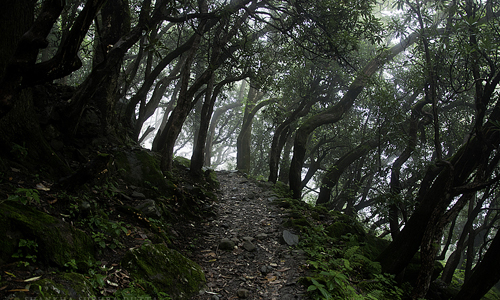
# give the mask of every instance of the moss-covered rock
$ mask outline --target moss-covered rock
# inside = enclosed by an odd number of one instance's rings
[[[165,293],[169,295],[174,299],[188,299],[202,289],[206,281],[204,275],[200,266],[194,262],[188,259],[175,250],[167,248],[164,244],[144,244],[141,248],[129,250],[121,262],[123,267],[127,269],[135,280],[143,280],[146,286],[142,285],[151,294]]]
[[[34,281],[26,287],[29,288],[29,292],[17,292],[9,297],[14,300],[21,299],[96,299],[96,292],[91,283],[84,275],[76,273],[64,273],[56,275],[50,279],[48,278],[44,278],[37,281]]]
[[[133,185],[149,189],[149,190],[154,189],[159,191],[162,195],[166,196],[170,195],[170,192],[175,190],[174,184],[166,179],[160,169],[159,164],[159,159],[156,158],[153,153],[143,150],[127,151],[116,151],[113,155],[115,168],[119,176],[123,178],[126,183]]]
[[[204,172],[205,179],[207,182],[210,188],[214,189],[214,190],[219,188],[220,187],[220,183],[218,180],[217,173],[212,169],[206,169]]]
[[[53,264],[62,267],[73,259],[75,260],[79,268],[84,269],[88,268],[86,263],[94,261],[94,244],[91,238],[81,230],[77,229],[70,224],[55,218],[43,212],[37,210],[30,207],[8,202],[0,205],[0,250],[0,260],[6,262],[12,260],[12,256],[17,250],[19,242],[22,239],[35,241],[37,245],[37,259],[44,263]]]
[[[358,241],[364,240],[366,233],[362,225],[353,218],[352,218],[347,215],[337,212],[332,212],[336,221],[328,227],[327,226],[327,231],[329,236],[335,238],[339,238],[345,235],[349,234],[354,235],[358,237]]]
[[[174,156],[174,164],[180,165],[184,167],[185,168],[189,168],[191,163],[192,162],[188,159],[180,156],[176,156],[175,158]]]
[[[295,228],[300,230],[303,227],[311,227],[312,225],[308,220],[307,218],[303,217],[296,218],[292,217],[290,217],[283,225],[284,227],[288,227]]]
[[[91,299],[96,297],[95,292],[92,285],[88,279],[86,279],[84,275],[77,273],[66,273],[56,276],[55,280],[44,279],[35,283],[33,288],[38,288],[39,294],[37,298],[42,299],[66,299]]]

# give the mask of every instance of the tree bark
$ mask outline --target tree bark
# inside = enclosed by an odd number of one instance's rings
[[[108,0],[101,10],[100,17],[97,22],[98,26],[97,39],[98,42],[94,56],[94,64],[97,65],[105,61],[111,46],[115,44],[122,36],[130,31],[130,16],[128,0]],[[109,70],[108,75],[103,80],[95,92],[92,101],[99,110],[101,119],[101,134],[106,136],[110,131],[111,124],[116,124],[117,118],[115,111],[115,105],[120,96],[120,85],[119,81],[121,68],[123,61],[123,56]]]
[[[409,35],[405,41],[380,54],[373,59],[363,68],[354,81],[350,85],[348,90],[338,103],[306,120],[302,126],[297,130],[294,145],[294,152],[290,167],[289,182],[294,198],[301,199],[301,174],[307,147],[307,140],[310,134],[317,128],[322,125],[335,123],[342,119],[345,113],[349,111],[353,105],[357,97],[362,91],[368,82],[368,79],[376,72],[387,62],[403,51],[408,46],[414,43],[417,39],[419,35],[416,33]]]
[[[2,3],[0,20],[1,24],[0,37],[1,46],[0,59],[0,118],[6,115],[14,106],[16,101],[25,98],[18,95],[27,85],[23,84],[27,73],[33,71],[39,49],[47,47],[46,38],[61,12],[63,8],[63,2],[56,0],[50,1],[46,1],[42,7],[42,11],[34,22],[34,5],[33,1],[26,0],[24,1],[6,1]]]
[[[237,169],[245,173],[250,173],[251,157],[251,135],[253,119],[257,112],[263,107],[269,104],[275,100],[271,99],[266,100],[259,102],[256,106],[254,103],[262,98],[263,94],[259,92],[254,88],[250,86],[247,105],[245,107],[245,111],[244,115],[243,122],[240,132],[237,139]]]
[[[228,78],[217,84],[217,85],[213,91],[213,95],[209,83],[207,90],[207,94],[201,111],[199,132],[197,141],[195,145],[191,159],[191,163],[190,170],[196,174],[200,174],[205,160],[205,149],[208,133],[209,126],[212,115],[215,102],[221,91],[224,85],[237,81],[244,79],[248,74],[243,74],[238,77]]]
[[[207,69],[194,81],[192,85],[188,88],[190,73],[190,67],[194,58],[195,52],[199,46],[193,46],[191,51],[187,59],[184,70],[181,73],[181,81],[185,82],[181,86],[177,104],[168,121],[160,139],[160,143],[162,150],[162,158],[161,167],[163,171],[169,171],[172,169],[173,151],[174,146],[183,124],[187,116],[195,103],[193,100],[194,95],[203,85],[207,83],[217,69],[239,48],[235,47],[223,52],[223,49],[231,38],[235,36],[244,20],[248,18],[250,12],[247,12],[239,18],[229,30],[224,28],[225,21],[222,21],[218,33],[226,33],[212,44],[210,60]],[[221,14],[221,19],[226,19],[253,0],[241,0],[239,1],[233,1],[225,7]],[[211,20],[211,22],[201,22],[198,31],[197,39],[201,39],[201,34],[217,24],[219,20]],[[249,7],[250,11],[256,7]]]
[[[322,180],[319,195],[317,200],[316,205],[329,203],[330,198],[331,190],[337,183],[344,170],[354,162],[361,157],[367,154],[371,150],[378,146],[378,140],[374,139],[374,140],[367,141],[362,143],[355,148],[350,151],[342,156],[330,169],[325,175]]]
[[[426,192],[422,194],[420,199],[417,198],[418,206],[404,228],[398,236],[381,254],[376,260],[380,262],[384,272],[395,274],[399,274],[407,265],[418,249],[424,237],[424,233],[430,228],[446,225],[435,223],[440,221],[435,214],[444,214],[444,210],[453,198],[451,192],[447,187],[455,188],[464,185],[467,181],[470,175],[480,166],[485,163],[493,148],[500,144],[500,138],[499,133],[495,128],[494,124],[500,120],[500,104],[497,104],[491,113],[489,122],[482,127],[481,138],[476,136],[471,138],[468,142],[459,149],[455,155],[446,162],[448,168],[453,168],[452,177],[447,170],[443,170],[434,181],[430,188],[425,188]],[[486,86],[484,96],[490,98],[500,79],[500,72]]]
[[[422,114],[422,108],[430,102],[425,98],[418,102],[412,109],[409,121],[408,139],[408,143],[405,149],[395,161],[391,169],[390,193],[391,193],[392,202],[397,201],[401,191],[401,187],[400,176],[401,168],[406,161],[408,160],[415,149],[417,142],[417,131],[422,122],[420,121]],[[389,203],[389,222],[391,235],[393,239],[400,233],[399,210],[397,203]],[[420,93],[414,93],[412,97],[412,102],[417,98]]]
[[[290,133],[291,123],[306,115],[310,110],[313,104],[317,102],[320,99],[316,98],[310,99],[304,98],[301,102],[299,106],[293,111],[291,115],[276,128],[273,138],[270,151],[269,158],[269,165],[270,173],[268,179],[271,182],[276,183],[278,176],[278,168],[280,161],[281,153],[283,148]],[[316,88],[319,82],[317,81],[312,83],[312,89]],[[308,92],[312,93],[313,91]]]
[[[475,267],[470,279],[463,284],[459,293],[451,300],[480,300],[500,279],[500,261],[498,258],[498,254],[500,251],[500,233],[497,233],[481,262]]]
[[[229,110],[237,107],[242,106],[242,102],[238,101],[227,105],[217,109],[212,116],[210,125],[207,137],[205,149],[205,166],[210,167],[211,165],[212,149],[215,136],[215,130],[219,120],[222,115]]]
[[[40,127],[33,105],[32,93],[31,89],[22,86],[22,77],[27,68],[34,65],[37,54],[53,24],[59,15],[62,8],[60,1],[48,1],[42,6],[42,11],[34,23],[34,2],[29,0],[25,1],[15,1],[7,1],[0,6],[0,22],[1,26],[0,37],[0,156],[17,162],[35,173],[39,173],[42,165],[56,178],[60,176],[69,174],[69,168],[53,151],[45,139]],[[15,149],[22,149],[27,152],[16,152]]]

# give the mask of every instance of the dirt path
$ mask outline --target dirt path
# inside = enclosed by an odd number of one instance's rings
[[[304,299],[305,289],[296,281],[305,274],[301,268],[304,262],[304,256],[302,251],[288,245],[280,243],[280,238],[283,234],[282,221],[283,209],[271,204],[274,197],[269,185],[246,179],[240,172],[223,171],[217,173],[221,184],[221,193],[219,202],[215,204],[216,216],[207,223],[203,224],[203,228],[192,242],[193,248],[191,258],[203,267],[207,280],[207,287],[206,292],[192,299],[208,299],[212,300],[233,299],[263,299],[267,300]],[[226,247],[231,250],[222,250]]]

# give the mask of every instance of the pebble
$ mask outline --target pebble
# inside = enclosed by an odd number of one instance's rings
[[[271,272],[275,270],[274,269],[272,266],[262,266],[260,269],[261,273],[264,275],[266,275]]]
[[[235,245],[236,244],[232,241],[226,238],[224,238],[220,241],[219,245],[219,249],[228,251],[232,251],[234,249]]]
[[[141,199],[145,199],[147,197],[144,194],[136,191],[133,191],[132,195],[130,196],[133,198]]]
[[[240,298],[248,298],[249,294],[249,291],[245,289],[241,288],[237,290],[237,296]]]
[[[256,246],[252,243],[249,241],[245,241],[243,244],[243,248],[248,251],[251,252],[256,250]]]
[[[265,233],[260,233],[256,235],[256,239],[260,240],[265,239],[269,236]]]

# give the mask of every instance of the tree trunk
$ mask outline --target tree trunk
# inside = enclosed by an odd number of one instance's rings
[[[94,59],[94,66],[106,61],[110,46],[115,44],[122,36],[130,31],[130,16],[128,0],[108,0],[101,10],[100,17],[96,23],[98,24],[97,43]],[[106,136],[110,131],[111,124],[116,124],[117,118],[115,114],[115,105],[120,96],[120,85],[119,81],[121,68],[123,61],[123,57],[120,57],[114,65],[110,67],[108,74],[97,88],[94,94],[92,101],[99,110],[101,118],[101,134]]]
[[[209,124],[213,111],[214,104],[219,92],[220,92],[220,87],[214,91],[214,75],[211,76],[213,77],[209,80],[205,94],[205,99],[202,106],[200,114],[200,118],[199,122],[198,133],[195,137],[194,148],[192,153],[191,160],[190,169],[193,174],[197,175],[201,174],[204,161],[204,157],[206,141],[208,130]]]
[[[470,230],[473,223],[477,216],[480,212],[484,201],[477,204],[474,210],[470,211],[469,212],[468,218],[465,224],[458,240],[456,243],[456,247],[455,251],[451,254],[447,261],[442,273],[441,278],[445,283],[450,284],[453,278],[454,272],[458,266],[464,253],[465,249],[467,245],[467,237],[473,236]],[[460,200],[458,202],[468,203],[466,202],[472,203],[474,196],[472,193],[462,195]]]
[[[433,216],[437,213],[444,213],[444,210],[453,198],[448,188],[449,184],[453,188],[461,186],[465,184],[470,176],[480,165],[485,163],[492,150],[492,147],[497,147],[500,142],[500,137],[493,124],[500,120],[500,104],[497,104],[490,116],[490,121],[484,125],[482,132],[482,138],[474,137],[464,145],[460,149],[446,164],[448,167],[453,169],[452,176],[448,170],[443,170],[434,181],[430,188],[417,200],[419,204],[404,228],[398,236],[381,254],[376,260],[380,262],[384,272],[395,274],[399,274],[407,265],[418,249],[422,241],[425,232],[430,228],[440,226],[435,221],[441,221]],[[489,92],[484,95],[490,97],[497,84],[500,79],[500,73],[488,88]]]
[[[153,70],[146,77],[141,87],[131,98],[125,109],[124,118],[124,123],[129,127],[134,130],[134,136],[136,139],[139,134],[143,124],[147,119],[148,114],[158,106],[157,98],[152,99],[146,104],[146,99],[151,87],[157,78],[166,67],[173,61],[198,43],[198,33],[195,33],[191,38],[164,57]],[[176,78],[176,76],[185,62],[185,57],[182,57],[176,65],[167,77],[166,77],[156,84],[166,87]],[[137,121],[135,116],[136,108],[140,102],[139,115]],[[160,96],[163,94],[159,93],[156,95]]]
[[[324,176],[321,183],[320,192],[317,200],[316,205],[328,203],[330,200],[331,190],[337,183],[344,170],[354,162],[358,159],[367,154],[371,150],[375,148],[378,144],[378,140],[375,139],[370,141],[364,142],[359,145],[358,146],[342,156],[330,169]]]
[[[42,10],[50,14],[44,17],[53,17],[48,19],[38,18],[37,22],[33,23],[34,1],[19,1],[7,1],[0,6],[0,46],[0,101],[0,156],[10,159],[19,163],[35,173],[39,173],[42,165],[55,177],[69,174],[69,168],[53,151],[45,139],[40,127],[33,105],[31,88],[19,89],[20,80],[14,78],[14,72],[21,76],[26,65],[22,66],[18,60],[22,58],[26,62],[32,66],[36,57],[33,53],[38,53],[39,46],[32,47],[28,44],[22,44],[33,42],[29,37],[37,36],[42,41],[49,32],[53,22],[58,16],[62,7],[56,3],[55,10],[51,10],[51,1],[45,4]],[[43,28],[42,20],[48,28]],[[28,30],[34,34],[25,34]]]
[[[463,284],[459,293],[451,300],[480,300],[500,279],[500,261],[498,258],[498,254],[500,251],[500,233],[497,233],[484,257],[475,268],[469,280]]]
[[[250,173],[251,153],[251,135],[253,119],[258,110],[264,106],[270,103],[270,100],[263,101],[256,105],[255,103],[260,100],[263,96],[263,94],[259,92],[253,87],[251,86],[248,93],[247,103],[244,114],[243,121],[240,132],[237,139],[237,169],[245,173]]]
[[[161,136],[162,158],[161,167],[163,171],[169,171],[172,169],[173,151],[174,146],[183,124],[187,116],[195,103],[192,99],[202,86],[208,82],[214,73],[239,47],[233,47],[226,51],[222,51],[230,39],[234,37],[242,24],[249,16],[248,11],[236,21],[230,29],[225,28],[225,20],[235,13],[251,0],[241,0],[239,1],[233,1],[227,5],[222,18],[207,22],[202,20],[197,31],[197,40],[189,53],[181,75],[181,79],[182,83],[177,105],[171,115]],[[211,53],[207,68],[193,83],[189,89],[190,69],[195,55],[203,32],[216,25],[221,19],[220,26],[217,30],[218,34],[225,33],[211,45]],[[209,8],[205,5],[202,12],[206,12]],[[249,10],[255,9],[255,5],[252,6]]]
[[[215,136],[215,130],[219,120],[222,115],[229,110],[237,107],[242,106],[242,102],[238,101],[239,102],[232,103],[217,109],[214,113],[212,117],[207,137],[205,149],[205,166],[210,167],[211,165],[212,149]]]
[[[291,123],[306,115],[310,110],[313,104],[319,100],[317,97],[312,99],[303,99],[300,104],[298,108],[294,110],[292,114],[282,123],[276,128],[273,138],[269,158],[269,165],[270,173],[268,179],[271,182],[276,183],[278,176],[278,168],[280,161],[280,156],[283,148],[289,136],[291,127]],[[318,85],[319,81],[317,81],[312,83],[310,94]]]
[[[205,160],[205,148],[208,134],[209,126],[212,115],[215,102],[221,91],[224,86],[225,85],[235,81],[241,80],[248,75],[244,74],[242,76],[230,78],[224,80],[217,85],[212,94],[212,89],[209,84],[207,88],[207,95],[201,111],[199,132],[197,141],[194,148],[191,160],[191,164],[190,168],[192,172],[200,174]]]
[[[25,32],[29,30],[33,22],[34,14],[34,3],[30,0],[6,0],[1,2],[0,7],[0,68],[0,82],[3,82],[5,72],[7,67],[14,55],[19,41]]]
[[[354,103],[357,97],[362,91],[368,82],[369,78],[383,66],[383,65],[416,41],[418,37],[417,32],[409,36],[405,41],[380,54],[373,59],[361,70],[359,74],[351,84],[348,90],[338,103],[306,120],[302,126],[297,130],[294,145],[294,152],[290,167],[289,182],[294,198],[301,199],[301,176],[304,159],[306,154],[307,142],[309,136],[317,127],[327,124],[334,124],[343,118],[344,114],[350,110]]]
[[[0,118],[6,115],[14,106],[16,101],[22,101],[29,98],[24,95],[20,97],[21,90],[30,85],[25,84],[25,78],[32,72],[35,65],[39,50],[47,46],[46,38],[60,14],[63,8],[61,1],[55,0],[45,2],[40,13],[35,22],[33,21],[34,15],[34,5],[33,1],[25,0],[20,1],[4,1],[1,6],[0,51]],[[26,103],[20,105],[23,107]]]
[[[419,101],[412,109],[412,111],[409,122],[408,138],[408,142],[407,146],[397,159],[395,161],[391,169],[390,194],[392,200],[389,206],[389,222],[391,235],[393,239],[400,233],[399,210],[397,203],[393,203],[398,200],[401,190],[400,176],[401,168],[405,162],[409,159],[415,148],[417,141],[417,131],[419,127],[420,120],[422,113],[422,109],[428,102],[425,97],[424,100]],[[417,98],[420,93],[414,93],[411,100],[412,102]]]
[[[283,149],[283,158],[282,158],[280,163],[278,181],[287,184],[289,183],[289,169],[291,160],[290,155],[292,151],[293,143],[293,138],[290,133],[287,136],[284,148]]]

